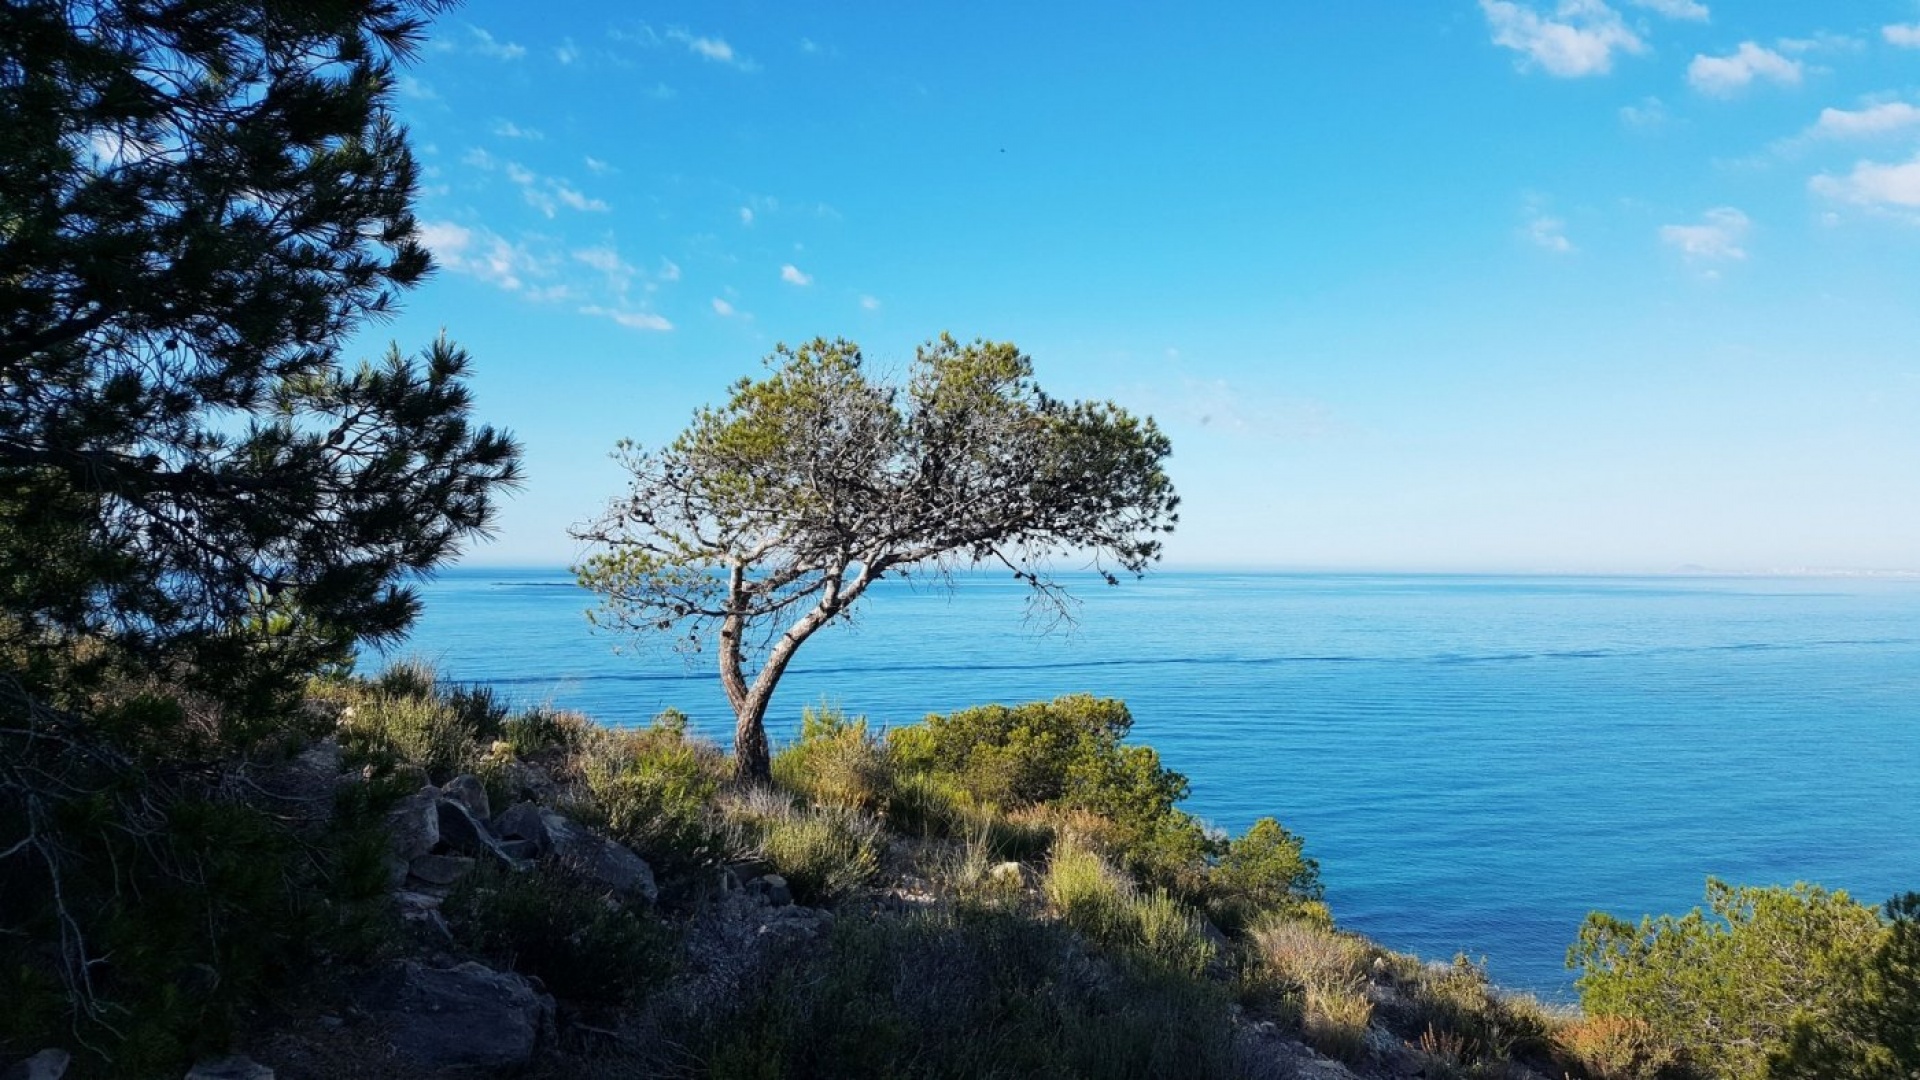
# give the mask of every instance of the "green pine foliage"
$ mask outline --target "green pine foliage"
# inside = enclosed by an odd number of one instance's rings
[[[1855,902],[1845,893],[1802,883],[1787,887],[1734,886],[1709,878],[1706,907],[1679,917],[1644,918],[1637,926],[1599,912],[1589,916],[1569,954],[1569,966],[1577,969],[1582,1006],[1590,1014],[1642,1021],[1657,1038],[1674,1046],[1694,1072],[1721,1080],[1762,1080],[1769,1075],[1769,1059],[1785,1052],[1795,1037],[1806,1040],[1850,1026],[1861,1005],[1856,976],[1889,933],[1873,909]]]

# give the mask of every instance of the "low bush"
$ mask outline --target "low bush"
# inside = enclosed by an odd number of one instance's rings
[[[870,731],[864,718],[847,718],[839,708],[825,704],[817,708],[804,708],[799,739],[775,755],[772,761],[773,780],[781,787],[805,796],[814,803],[841,806],[872,813],[890,804],[893,796],[893,761],[887,744]]]
[[[786,880],[797,900],[811,904],[841,899],[870,882],[877,871],[883,842],[882,830],[876,821],[858,811],[836,806],[814,807],[794,804],[783,792],[759,787],[727,801],[723,808],[728,820],[742,831],[752,851],[767,862]]]
[[[1304,842],[1270,817],[1258,819],[1242,836],[1229,841],[1206,879],[1206,896],[1209,913],[1222,928],[1231,932],[1241,931],[1264,917],[1279,916],[1314,919],[1325,910],[1317,863],[1304,855]]]
[[[524,758],[532,757],[549,750],[575,751],[585,744],[593,729],[591,722],[579,714],[538,706],[507,718],[500,725],[500,740],[506,742],[514,755]]]
[[[1152,748],[1122,743],[1133,721],[1122,701],[1072,695],[1013,707],[990,705],[925,718],[924,722],[890,730],[886,739],[903,774],[929,774],[966,792],[975,803],[1012,811],[1044,805],[1062,811],[1082,810],[1105,820],[1103,851],[1156,882],[1191,896],[1211,846],[1200,824],[1175,806],[1189,791],[1185,776],[1164,767]]]
[[[1118,950],[1153,967],[1191,977],[1198,976],[1216,957],[1216,948],[1206,936],[1197,914],[1160,889],[1143,896],[1133,883],[1085,848],[1070,843],[1057,845],[1043,882],[1043,894],[1064,923],[1093,942]]]
[[[1090,971],[1074,937],[1058,927],[1000,912],[963,908],[888,919],[842,918],[826,941],[799,942],[756,973],[729,1010],[711,1012],[686,1042],[687,1057],[661,1063],[676,1074],[716,1078],[941,1078],[1073,1076],[1097,1080],[1194,1080],[1235,1075],[1228,1004],[1213,986],[1146,970]]]
[[[1358,1061],[1364,1050],[1367,1030],[1373,1016],[1373,1005],[1365,992],[1369,948],[1363,941],[1315,923],[1279,918],[1266,921],[1253,929],[1254,958],[1250,977],[1267,1007],[1284,1018],[1295,1019],[1304,1037],[1321,1052],[1348,1062]]]
[[[348,709],[338,730],[342,745],[351,760],[387,769],[405,762],[423,767],[433,783],[443,783],[460,774],[479,770],[486,747],[502,734],[509,712],[489,688],[443,685],[430,667],[416,661],[393,665],[358,692],[348,692]]]
[[[1554,1034],[1555,1050],[1564,1067],[1589,1080],[1657,1080],[1668,1075],[1678,1059],[1676,1050],[1643,1021],[1617,1017],[1580,1017],[1560,1027]]]
[[[1568,956],[1569,966],[1577,968],[1582,1005],[1588,1014],[1640,1021],[1679,1052],[1684,1062],[1723,1080],[1760,1080],[1769,1074],[1769,1059],[1788,1055],[1794,1038],[1813,1040],[1822,1032],[1842,1032],[1860,1005],[1858,975],[1889,933],[1874,909],[1855,902],[1845,893],[1802,883],[1789,887],[1737,887],[1709,878],[1706,907],[1680,917],[1645,918],[1637,926],[1599,912],[1589,916]]]
[[[479,865],[456,885],[442,906],[458,942],[495,964],[541,979],[554,994],[569,1000],[618,1004],[633,1000],[667,975],[670,935],[656,920],[611,902],[606,891],[549,863],[536,872],[510,872],[491,864]]]
[[[713,809],[714,799],[728,773],[724,755],[711,743],[688,736],[683,716],[669,711],[643,730],[596,729],[584,742],[574,764],[586,793],[572,809],[586,820],[604,827],[616,838],[673,872],[708,864],[728,856],[730,850]]]

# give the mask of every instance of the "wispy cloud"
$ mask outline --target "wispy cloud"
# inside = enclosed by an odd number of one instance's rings
[[[582,314],[608,318],[622,326],[633,329],[652,331],[671,331],[674,327],[670,321],[657,313],[647,311],[612,308],[600,305],[583,305],[577,309]]]
[[[608,175],[618,171],[614,166],[600,159],[590,156],[586,156],[583,161],[587,169],[596,175]]]
[[[1873,104],[1857,110],[1826,108],[1822,110],[1817,121],[1807,133],[1812,136],[1830,138],[1856,138],[1873,136],[1904,130],[1920,124],[1920,108],[1906,102],[1893,101]]]
[[[469,50],[480,55],[502,60],[512,61],[521,59],[526,55],[526,48],[516,43],[498,40],[488,31],[476,25],[468,24],[471,40]]]
[[[737,313],[733,305],[723,298],[715,297],[710,300],[711,309],[722,318],[734,317]]]
[[[742,225],[752,225],[755,219],[755,212],[749,207],[742,206],[738,210],[738,216]]]
[[[813,281],[813,277],[792,264],[784,264],[781,269],[780,276],[782,281],[791,284],[804,287],[810,285]]]
[[[1883,26],[1882,33],[1885,40],[1896,46],[1906,48],[1920,48],[1920,23],[1913,24],[1892,24]]]
[[[1688,67],[1688,81],[1699,91],[1717,96],[1731,96],[1757,81],[1769,81],[1784,85],[1796,85],[1802,80],[1804,64],[1748,40],[1741,44],[1733,54],[1720,57],[1697,54]]]
[[[570,65],[577,61],[581,54],[579,49],[571,37],[563,38],[562,43],[553,49],[555,59],[562,65]]]
[[[420,239],[442,267],[453,272],[472,276],[510,292],[528,292],[536,282],[551,278],[555,269],[553,260],[536,254],[525,245],[513,242],[483,227],[469,227],[450,222],[423,222],[420,229]]]
[[[1658,97],[1648,96],[1638,103],[1622,106],[1618,111],[1621,121],[1629,127],[1644,129],[1656,128],[1665,124],[1669,118],[1665,105]]]
[[[1710,20],[1710,12],[1707,6],[1694,0],[1627,0],[1633,6],[1650,10],[1671,19],[1704,22]]]
[[[501,171],[511,183],[519,187],[526,202],[549,218],[555,218],[562,207],[582,212],[606,212],[611,208],[604,200],[586,195],[564,179],[539,174],[517,162],[509,161],[503,163],[482,148],[472,148],[462,159],[465,164],[486,171]]]
[[[1708,263],[1744,260],[1748,254],[1742,245],[1751,228],[1751,222],[1746,214],[1732,207],[1719,207],[1707,211],[1699,224],[1670,224],[1659,228],[1660,241],[1677,250],[1690,262]]]
[[[1920,154],[1905,163],[1886,164],[1868,161],[1857,162],[1849,174],[1842,176],[1823,174],[1813,178],[1809,185],[1814,192],[1832,199],[1874,208],[1920,208]]]
[[[658,274],[659,280],[671,282],[680,280],[682,276],[682,271],[679,265],[668,259],[663,258],[661,269]]]
[[[1513,0],[1479,0],[1491,30],[1493,44],[1522,53],[1521,70],[1537,67],[1557,77],[1578,77],[1605,74],[1611,70],[1615,50],[1638,54],[1647,48],[1641,38],[1625,25],[1618,12],[1600,0],[1562,0],[1548,16]]]
[[[882,305],[881,301],[877,298],[871,295],[862,295],[859,300],[860,305],[864,310],[871,311],[876,311],[880,309]]]
[[[758,70],[758,65],[750,59],[738,54],[730,44],[721,38],[697,35],[681,28],[670,28],[665,33],[665,38],[683,45],[692,53],[705,59],[749,72]]]
[[[394,86],[397,93],[404,98],[416,101],[438,101],[441,97],[432,87],[410,74],[400,73],[395,78]]]
[[[544,134],[536,129],[524,128],[509,120],[496,120],[492,130],[494,135],[507,138],[530,140],[544,140]]]
[[[1562,219],[1545,215],[1537,211],[1530,211],[1522,232],[1531,243],[1545,250],[1561,254],[1570,254],[1578,250],[1564,233],[1565,224]]]

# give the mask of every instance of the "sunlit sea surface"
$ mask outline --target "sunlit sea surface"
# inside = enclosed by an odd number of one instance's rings
[[[1920,580],[1837,578],[1361,576],[1160,572],[1114,589],[1088,580],[1075,630],[1044,634],[1026,621],[1022,587],[1003,578],[967,578],[951,589],[889,582],[877,589],[854,626],[825,629],[801,650],[768,715],[776,744],[795,731],[802,706],[828,699],[884,725],[983,702],[1012,703],[1082,691],[1126,700],[1142,739],[1193,781],[1187,809],[1234,832],[1269,814],[1306,838],[1340,923],[1425,958],[1484,957],[1497,981],[1559,999],[1572,995],[1563,956],[1585,912],[1684,912],[1699,903],[1707,875],[1748,883],[1819,882],[1873,903],[1920,885]],[[589,631],[583,612],[593,601],[560,570],[462,569],[425,586],[425,612],[410,640],[391,653],[433,660],[448,678],[490,684],[516,704],[552,703],[612,724],[639,724],[669,705],[690,713],[698,729],[726,742],[732,723],[708,653],[688,658],[656,643],[614,652],[619,639]]]

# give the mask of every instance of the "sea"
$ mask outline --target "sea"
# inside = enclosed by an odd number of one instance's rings
[[[824,629],[803,647],[779,688],[767,720],[776,745],[796,732],[803,707],[828,703],[883,727],[985,702],[1015,703],[1081,692],[1125,700],[1141,740],[1192,781],[1186,810],[1233,833],[1268,815],[1306,839],[1339,924],[1429,960],[1478,959],[1499,984],[1561,1002],[1575,995],[1564,957],[1586,913],[1682,913],[1700,904],[1708,876],[1749,884],[1817,883],[1874,904],[1920,885],[1920,579],[1891,577],[1591,577],[1163,572],[1111,587],[1092,576],[1065,576],[1079,602],[1066,626],[1033,615],[1020,582],[986,574],[877,585],[853,623]],[[571,708],[611,725],[642,724],[669,706],[689,713],[697,730],[727,743],[732,723],[711,655],[592,630],[584,614],[595,602],[563,569],[458,568],[423,585],[424,614],[405,643],[362,659],[362,671],[403,656],[431,661],[447,679],[489,685],[514,704]]]

